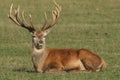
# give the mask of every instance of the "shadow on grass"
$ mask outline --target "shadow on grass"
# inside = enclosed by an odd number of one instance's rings
[[[17,68],[19,69],[14,69],[11,71],[18,72],[25,72],[32,73],[36,73],[36,72],[32,70],[28,70],[27,68]]]

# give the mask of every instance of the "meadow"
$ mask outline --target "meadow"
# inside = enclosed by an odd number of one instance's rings
[[[18,5],[21,6],[21,10],[25,11],[25,16],[29,22],[29,13],[31,13],[33,17],[33,23],[37,26],[37,30],[41,28],[44,22],[44,12],[46,11],[47,15],[51,18],[51,10],[54,9],[54,5],[52,0],[0,0],[0,80],[119,80],[120,78],[120,0],[56,0],[62,7],[62,11],[59,19],[57,23],[50,33],[48,35],[46,38],[46,46],[49,48],[72,48],[77,49],[86,48],[103,57],[107,63],[107,67],[105,70],[95,73],[81,73],[83,72],[77,73],[72,72],[70,73],[65,73],[67,72],[61,73],[52,74],[46,73],[42,74],[34,72],[34,69],[32,65],[31,56],[32,49],[31,45],[31,37],[30,33],[26,30],[16,25],[10,20],[9,19],[7,15],[9,12],[9,8],[11,3],[14,3],[14,7],[17,8]]]

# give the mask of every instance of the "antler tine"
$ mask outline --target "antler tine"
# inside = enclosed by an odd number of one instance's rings
[[[62,10],[60,5],[58,4],[56,4],[58,3],[54,0],[54,3],[59,10],[60,12]]]
[[[16,19],[14,14],[13,16],[12,14],[13,6],[13,2],[10,7],[10,9],[8,17],[15,23],[20,26],[20,25]],[[15,11],[15,13],[16,13],[16,12]]]
[[[52,15],[53,17],[51,22],[51,26],[53,26],[56,22],[59,17],[60,13],[61,10],[59,5],[58,4],[54,11],[52,11]]]
[[[44,15],[45,15],[45,22],[41,30],[45,30],[45,29],[47,25],[47,21],[48,23],[47,18],[47,16],[46,11]]]
[[[22,20],[24,25],[29,26],[30,26],[27,22],[24,15],[24,11],[22,11]]]
[[[19,15],[20,11],[20,7],[18,6],[17,10],[15,10],[15,17],[17,21],[20,25],[20,26],[24,27],[23,26],[25,27],[26,26],[22,21],[20,17],[20,13]]]
[[[32,21],[32,16],[33,15],[29,14],[30,20],[30,24],[32,25],[31,28],[32,26],[35,30],[35,27]]]
[[[23,10],[21,17],[22,15],[22,19],[21,20],[19,13],[20,13],[20,9],[19,5],[16,11],[15,9],[15,14],[12,15],[12,12],[13,4],[11,4],[10,9],[9,15],[8,16],[12,21],[18,25],[27,29],[31,32],[34,32],[35,30],[35,28],[32,23],[32,18],[30,18],[31,20],[30,21],[31,25],[28,24],[24,17],[24,12]]]
[[[50,23],[48,24],[46,19],[48,18],[45,19],[45,22],[43,26],[42,30],[46,30],[54,26],[56,23],[59,17],[61,10],[61,6],[59,5],[54,1],[55,7],[56,5],[55,10],[52,11],[52,19]],[[46,14],[44,15],[46,16]]]

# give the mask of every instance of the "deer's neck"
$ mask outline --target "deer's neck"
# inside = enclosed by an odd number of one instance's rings
[[[32,59],[34,67],[36,68],[40,67],[38,68],[43,68],[44,62],[46,59],[48,55],[47,49],[45,48],[45,44],[41,49],[37,49],[34,45],[33,48]]]

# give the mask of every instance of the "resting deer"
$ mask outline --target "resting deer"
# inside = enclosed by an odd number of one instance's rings
[[[72,49],[66,49],[50,48],[46,48],[45,41],[45,37],[51,29],[56,23],[59,17],[61,10],[61,6],[59,5],[55,2],[55,10],[52,11],[52,18],[51,22],[48,22],[47,16],[45,12],[45,22],[42,28],[40,28],[42,29],[37,31],[35,27],[32,22],[32,17],[30,14],[30,24],[28,24],[24,17],[24,11],[20,17],[19,12],[19,7],[16,9],[14,14],[12,14],[13,3],[10,7],[10,10],[9,17],[13,22],[19,26],[20,26],[28,30],[32,35],[32,48],[33,50],[32,55],[32,59],[33,65],[37,73],[38,72],[42,73],[45,72],[53,72],[70,71],[98,71],[104,69],[106,67],[106,63],[104,61],[99,55],[95,54],[90,51],[86,49],[76,49],[78,50]],[[20,18],[21,16],[22,18]]]

